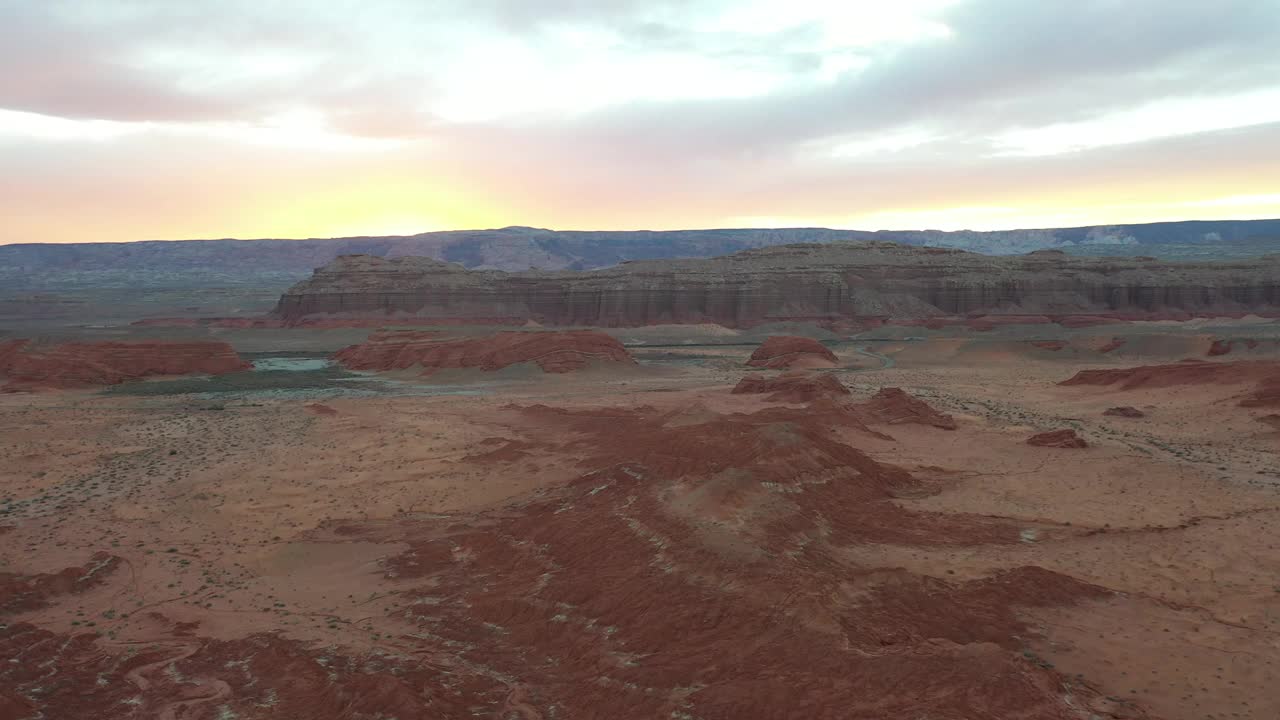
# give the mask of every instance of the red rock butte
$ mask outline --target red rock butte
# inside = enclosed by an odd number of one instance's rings
[[[897,387],[886,387],[877,392],[869,401],[859,406],[875,420],[891,425],[908,423],[925,425],[947,430],[954,430],[958,427],[955,420],[951,415],[942,413],[918,398]]]
[[[634,364],[634,359],[617,339],[603,333],[584,330],[568,331],[509,331],[481,337],[449,337],[431,331],[396,331],[374,333],[365,342],[339,350],[333,358],[349,369],[385,371],[422,367],[427,372],[452,368],[472,368],[484,371],[496,371],[516,364],[533,363],[547,373],[565,373],[587,368],[592,362]]]
[[[194,374],[218,375],[251,369],[251,364],[242,359],[228,343],[213,341],[181,342],[72,342],[46,346],[37,346],[26,340],[15,340],[0,344],[0,376],[7,378],[6,391],[69,388],[109,385],[156,376],[170,376]]]
[[[837,357],[828,348],[812,338],[796,336],[773,336],[766,339],[753,353],[747,362],[748,366],[773,369],[832,367],[838,363]]]

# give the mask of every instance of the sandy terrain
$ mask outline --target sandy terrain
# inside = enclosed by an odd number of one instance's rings
[[[790,404],[732,392],[753,345],[710,346],[647,329],[639,367],[550,377],[508,373],[500,384],[473,370],[445,378],[477,395],[104,395],[89,390],[0,396],[0,655],[19,660],[0,670],[0,717],[243,718],[271,717],[718,718],[1276,718],[1280,705],[1280,432],[1256,419],[1272,411],[1237,406],[1243,386],[1228,384],[1134,391],[1056,385],[1080,368],[1137,364],[1095,349],[1120,331],[1107,326],[1067,334],[1062,351],[1030,345],[1046,338],[984,333],[916,341],[835,343],[837,377],[862,404],[883,387],[899,387],[956,419],[956,429],[876,422],[834,403]],[[1202,354],[1215,332],[1200,326],[1130,330],[1130,345]],[[1030,447],[1027,436],[1071,427],[1090,444],[1085,450]],[[1102,415],[1117,404],[1142,409],[1142,419]],[[1258,334],[1266,327],[1239,323],[1230,330]],[[700,339],[739,341],[723,331]]]

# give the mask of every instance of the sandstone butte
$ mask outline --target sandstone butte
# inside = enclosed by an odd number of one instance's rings
[[[834,367],[837,363],[837,358],[829,349],[816,340],[807,337],[793,336],[773,336],[766,339],[753,353],[747,362],[748,366],[775,369]]]
[[[946,430],[954,430],[958,427],[955,420],[951,415],[942,413],[918,398],[897,387],[885,387],[878,392],[868,401],[859,407],[877,421],[892,425],[908,423],[926,425]]]
[[[503,272],[495,270],[468,270],[461,265],[420,257],[383,258],[367,255],[342,255],[281,295],[273,316],[288,326],[326,318],[393,317],[407,322],[427,317],[443,324],[457,321],[519,323],[529,320],[552,326],[637,326],[668,323],[714,323],[730,327],[748,327],[770,322],[801,321],[825,324],[967,317],[972,327],[996,326],[1008,318],[1040,318],[1080,325],[1103,319],[1179,319],[1197,316],[1280,314],[1280,255],[1234,262],[1163,262],[1137,258],[1093,258],[1045,252],[995,257],[951,249],[914,247],[882,242],[840,242],[825,244],[791,244],[750,250],[716,258],[631,261],[600,270]]]
[[[251,364],[243,360],[228,343],[213,341],[175,342],[71,342],[37,347],[27,340],[11,340],[0,344],[0,376],[8,379],[4,391],[14,391],[45,388],[54,389],[109,385],[156,376],[198,374],[216,375],[250,369]]]
[[[374,333],[365,342],[342,349],[333,356],[344,367],[359,370],[395,370],[421,366],[428,374],[437,369],[468,368],[491,371],[522,363],[535,363],[546,373],[564,373],[582,369],[595,361],[634,364],[634,360],[617,338],[599,332],[576,329],[572,331],[509,331],[481,337],[446,337],[437,332],[419,331],[394,331]]]
[[[831,398],[850,395],[850,391],[833,375],[824,373],[811,373],[800,371],[793,371],[770,377],[759,375],[748,375],[742,378],[732,391],[732,394],[768,394],[768,400],[777,402],[800,403],[810,402],[819,398]]]
[[[1034,446],[1069,449],[1080,449],[1088,447],[1088,443],[1077,435],[1073,429],[1061,429],[1037,434],[1027,439],[1026,443]]]

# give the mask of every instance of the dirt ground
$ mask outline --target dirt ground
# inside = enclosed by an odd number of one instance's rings
[[[669,348],[648,330],[639,368],[542,378],[528,372],[500,385],[460,375],[451,384],[476,384],[476,395],[281,396],[105,395],[90,391],[0,395],[0,658],[0,717],[683,718],[1277,718],[1280,705],[1280,432],[1235,401],[1247,387],[1229,384],[1128,391],[1057,385],[1083,367],[1126,367],[1141,361],[1095,352],[1115,328],[1091,328],[1054,352],[1006,336],[833,344],[854,403],[896,386],[957,419],[958,429],[864,422],[838,408],[787,404],[732,393],[752,345],[703,346],[682,335]],[[1130,344],[1170,348],[1162,362],[1200,351],[1211,331],[1198,326],[1136,330]],[[1029,435],[1070,427],[1090,444],[1082,450],[1030,446]],[[1142,418],[1104,416],[1121,404],[1143,410]]]

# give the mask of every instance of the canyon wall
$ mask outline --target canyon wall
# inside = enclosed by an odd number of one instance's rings
[[[460,265],[421,257],[385,258],[363,255],[341,256],[283,294],[274,313],[288,324],[319,316],[429,318],[443,322],[470,321],[521,323],[530,320],[551,325],[636,326],[652,324],[709,322],[738,327],[788,320],[831,322],[853,319],[908,319],[971,315],[1099,315],[1132,319],[1251,313],[1280,314],[1280,255],[1237,262],[1166,263],[1147,258],[1084,258],[1051,251],[996,257],[956,250],[914,247],[882,242],[801,243],[757,249],[717,258],[638,261],[593,271],[517,272],[466,269]]]

